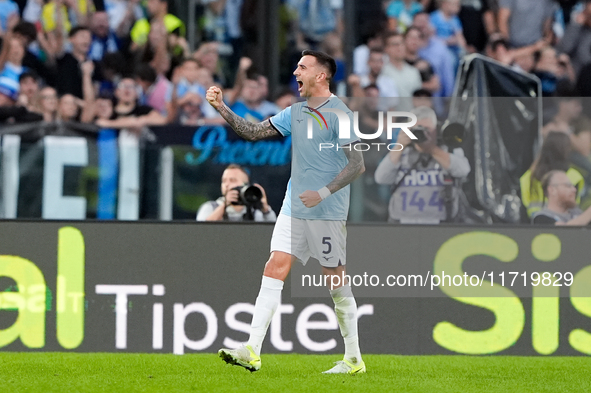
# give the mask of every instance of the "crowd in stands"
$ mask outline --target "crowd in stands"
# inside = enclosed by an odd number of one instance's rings
[[[402,109],[412,108],[413,103],[402,98],[414,97],[427,104],[431,98],[452,96],[459,63],[465,55],[479,53],[520,72],[533,74],[540,78],[544,97],[557,97],[558,103],[554,114],[545,119],[543,137],[556,140],[556,144],[541,149],[541,154],[521,182],[523,197],[529,214],[540,207],[542,177],[550,170],[563,170],[579,191],[584,205],[591,174],[591,121],[586,116],[587,109],[576,97],[591,97],[591,0],[385,0],[375,17],[358,24],[359,44],[350,55],[344,52],[344,0],[282,0],[279,13],[280,87],[271,92],[267,78],[257,72],[257,59],[251,59],[249,48],[258,28],[255,16],[257,0],[202,0],[197,2],[201,10],[198,46],[193,52],[189,46],[186,27],[180,16],[171,14],[171,0],[0,0],[0,121],[75,121],[95,124],[100,127],[138,130],[145,126],[172,124],[192,125],[223,124],[221,117],[205,100],[205,90],[214,83],[223,88],[225,100],[236,113],[254,122],[264,120],[290,105],[297,93],[297,84],[291,74],[303,48],[320,49],[335,57],[339,68],[332,81],[338,96],[401,98],[395,105]],[[345,64],[349,55],[354,59],[351,65]]]

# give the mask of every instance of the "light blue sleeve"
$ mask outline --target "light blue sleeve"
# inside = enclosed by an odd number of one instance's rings
[[[272,125],[282,136],[286,137],[291,135],[291,106],[290,106],[269,119]]]

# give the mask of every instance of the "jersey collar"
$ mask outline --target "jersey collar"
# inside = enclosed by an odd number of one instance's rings
[[[326,100],[316,107],[313,109],[319,109],[325,105],[334,97],[336,97],[336,95],[332,94],[331,93],[331,97],[330,95]]]

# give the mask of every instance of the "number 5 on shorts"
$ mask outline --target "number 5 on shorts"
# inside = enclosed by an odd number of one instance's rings
[[[322,242],[323,245],[327,245],[328,247],[326,251],[323,251],[323,254],[330,254],[332,250],[332,246],[330,242],[331,238],[329,237],[323,237]]]

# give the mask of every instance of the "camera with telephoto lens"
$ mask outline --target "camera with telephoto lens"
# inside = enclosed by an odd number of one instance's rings
[[[244,184],[246,185],[236,187],[232,189],[238,191],[239,196],[239,200],[235,202],[232,202],[232,205],[243,205],[249,207],[249,208],[260,209],[262,208],[262,203],[261,203],[263,195],[261,190],[257,187],[249,184]]]
[[[413,143],[419,144],[427,141],[428,140],[428,136],[429,131],[426,127],[420,126],[416,126],[412,128],[412,132],[417,138],[416,140],[412,140],[412,144]]]

